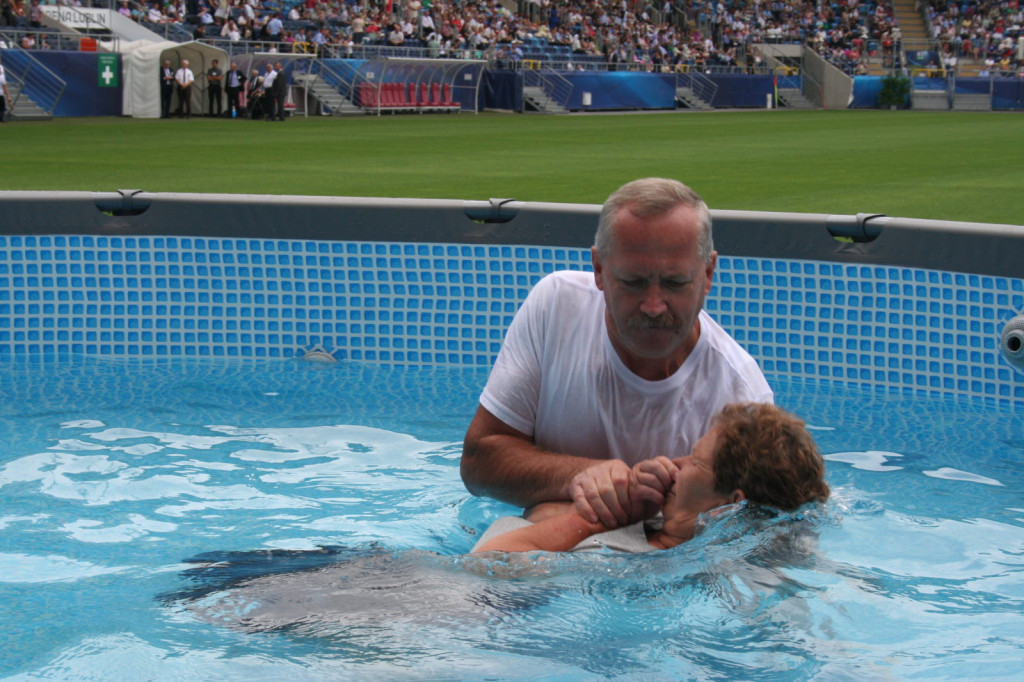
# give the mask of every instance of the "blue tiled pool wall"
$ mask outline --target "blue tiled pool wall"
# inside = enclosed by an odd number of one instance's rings
[[[293,358],[316,346],[341,359],[400,364],[489,366],[493,361],[507,326],[523,298],[540,276],[557,269],[590,269],[589,250],[579,248],[170,237],[52,236],[0,236],[0,358],[40,358],[65,355],[192,357]],[[755,356],[769,375],[816,378],[1024,402],[1024,376],[1014,372],[999,355],[999,337],[1004,323],[1024,307],[1024,280],[896,267],[722,256],[707,309]]]

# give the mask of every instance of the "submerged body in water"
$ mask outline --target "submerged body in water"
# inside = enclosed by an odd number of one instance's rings
[[[801,586],[786,575],[789,570],[816,565],[817,527],[830,521],[824,508],[786,515],[739,507],[722,514],[702,516],[701,536],[690,543],[664,552],[636,555],[609,550],[576,554],[537,552],[447,556],[424,550],[392,550],[379,545],[355,547],[324,547],[309,551],[281,550],[209,553],[186,560],[195,566],[182,573],[189,586],[161,597],[164,602],[182,607],[198,620],[250,632],[280,631],[296,635],[349,637],[413,625],[461,628],[508,620],[530,620],[532,612],[556,608],[566,600],[595,599],[596,607],[604,590],[615,594],[628,584],[630,606],[666,599],[691,599],[686,590],[708,591],[705,597],[724,598],[735,606],[757,595],[751,608],[760,608],[765,589],[787,597],[801,592]]]

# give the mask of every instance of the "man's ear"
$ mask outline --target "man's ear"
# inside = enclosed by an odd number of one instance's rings
[[[735,504],[740,502],[746,499],[745,493],[740,489],[734,490],[729,499],[731,504]]]
[[[596,248],[592,246],[591,250],[592,264],[595,279],[595,283],[598,289],[602,291],[604,290],[604,281],[603,276],[604,272],[600,257]]]
[[[705,288],[704,295],[706,296],[709,294],[713,284],[714,273],[717,263],[717,251],[712,252],[710,261],[705,266],[705,273],[706,279],[704,284]]]

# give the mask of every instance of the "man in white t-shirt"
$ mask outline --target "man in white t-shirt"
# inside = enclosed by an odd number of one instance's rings
[[[700,196],[675,180],[651,178],[631,182],[616,191],[604,204],[592,252],[593,273],[555,272],[536,284],[511,324],[465,438],[460,472],[468,490],[527,508],[544,501],[573,500],[581,516],[613,529],[637,520],[638,510],[661,506],[671,481],[629,492],[629,467],[639,461],[660,456],[672,458],[689,453],[725,405],[740,402],[773,402],[773,393],[755,361],[701,308],[711,287],[717,257],[712,241],[710,212]]]

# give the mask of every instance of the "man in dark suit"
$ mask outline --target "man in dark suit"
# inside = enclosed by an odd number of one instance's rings
[[[174,70],[172,69],[170,60],[164,60],[160,70],[161,118],[168,118],[170,114],[171,101],[175,87],[175,83]]]
[[[263,117],[263,108],[262,104],[263,92],[263,78],[257,69],[253,69],[250,77],[246,84],[246,101],[249,115],[253,120],[257,120]]]
[[[273,69],[278,73],[273,84],[271,95],[274,103],[274,107],[271,113],[272,118],[276,114],[277,120],[284,121],[284,103],[287,84],[287,77],[285,73],[281,62],[276,62]]]
[[[237,67],[237,63],[231,62],[229,70],[225,76],[225,90],[227,94],[228,102],[226,112],[226,116],[231,116],[242,117],[243,113],[240,104],[240,96],[245,85],[246,81],[245,74]]]
[[[223,111],[222,96],[224,74],[219,65],[219,61],[214,59],[211,66],[207,71],[206,75],[207,79],[208,111],[208,116],[220,117]]]

